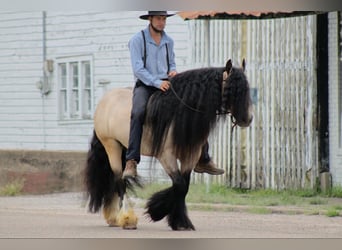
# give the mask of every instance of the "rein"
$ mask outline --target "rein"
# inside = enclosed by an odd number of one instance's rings
[[[200,110],[193,107],[192,107],[183,101],[181,97],[179,97],[179,96],[174,89],[170,81],[170,87],[173,93],[180,102],[185,106],[191,110],[199,113],[204,113],[204,112]]]
[[[232,122],[231,130],[231,134],[232,134],[234,129],[237,125],[236,121],[234,121],[234,118],[231,114],[231,124]]]

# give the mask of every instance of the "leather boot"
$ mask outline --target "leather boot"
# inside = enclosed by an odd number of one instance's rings
[[[129,178],[127,177],[135,178],[137,175],[137,162],[134,160],[127,160],[126,163],[122,178]]]
[[[201,173],[207,173],[213,175],[222,175],[224,172],[224,170],[216,167],[216,164],[211,160],[208,162],[198,162],[195,168],[194,167],[194,172]]]

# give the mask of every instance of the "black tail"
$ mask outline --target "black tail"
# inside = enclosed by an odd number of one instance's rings
[[[85,172],[85,182],[88,195],[90,199],[89,204],[89,211],[95,213],[99,211],[102,205],[106,206],[110,204],[113,198],[115,193],[119,193],[119,197],[122,197],[126,190],[126,185],[120,176],[115,176],[115,175],[110,166],[109,160],[104,147],[98,138],[94,130],[87,158],[87,162]]]
[[[173,185],[169,188],[156,193],[150,198],[146,206],[147,210],[146,213],[150,215],[151,219],[154,221],[158,221],[162,219],[167,216],[169,226],[174,230],[196,230],[187,215],[187,210],[185,202],[185,198],[188,191],[189,184],[190,180],[190,173],[183,175],[183,176],[179,174],[176,178],[173,178]]]

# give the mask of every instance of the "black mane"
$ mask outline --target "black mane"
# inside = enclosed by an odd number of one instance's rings
[[[171,84],[171,88],[166,92],[157,91],[151,97],[147,109],[146,120],[146,124],[151,127],[152,133],[152,151],[153,155],[158,155],[171,125],[173,130],[172,136],[174,149],[178,158],[183,159],[192,155],[194,148],[204,143],[217,121],[216,113],[221,110],[222,76],[225,68],[203,68],[183,72],[178,74],[170,80]]]

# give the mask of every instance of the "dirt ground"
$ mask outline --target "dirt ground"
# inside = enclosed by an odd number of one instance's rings
[[[197,231],[172,231],[167,225],[165,219],[159,222],[153,223],[145,216],[143,208],[137,208],[136,212],[139,218],[138,230],[124,230],[107,226],[101,214],[89,214],[85,206],[85,200],[81,192],[42,195],[30,195],[11,197],[0,197],[0,238],[121,238],[143,238],[154,239],[158,238],[215,239],[221,239],[252,238],[256,239],[289,238],[297,239],[310,238],[314,239],[321,238],[342,238],[342,217],[328,217],[324,215],[286,214],[279,213],[265,214],[255,214],[246,212],[230,211],[231,212],[189,210],[189,216]]]

